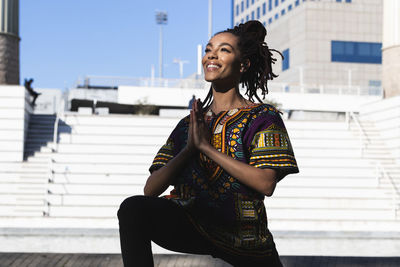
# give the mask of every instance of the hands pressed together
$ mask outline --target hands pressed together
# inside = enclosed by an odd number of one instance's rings
[[[210,141],[211,136],[211,132],[208,126],[204,120],[204,113],[203,104],[200,99],[196,99],[193,104],[190,113],[190,119],[188,135],[187,150],[192,154],[198,151],[202,151],[206,146],[211,146]]]

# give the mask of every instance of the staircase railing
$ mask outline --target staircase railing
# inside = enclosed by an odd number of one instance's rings
[[[388,173],[383,166],[379,160],[376,164],[376,172],[377,186],[380,187],[382,183],[382,180],[386,178],[388,181],[391,187],[390,186],[392,193],[392,205],[394,217],[396,219],[398,218],[398,214],[400,209],[400,191],[393,179]]]
[[[346,121],[348,129],[350,129],[350,124],[352,119],[354,121],[356,126],[358,130],[359,142],[360,149],[360,153],[361,157],[363,157],[364,151],[369,144],[370,144],[370,140],[362,127],[357,117],[354,113],[350,111],[351,112],[346,112]]]
[[[53,132],[53,141],[51,147],[51,151],[48,162],[48,183],[53,183],[54,181],[54,163],[55,161],[54,156],[55,154],[58,150],[58,143],[59,127],[59,123],[60,117],[64,115],[65,102],[63,98],[61,98],[58,107],[56,114],[56,118],[54,123]],[[50,201],[46,198],[45,203],[46,205],[45,210],[43,213],[44,216],[50,216],[51,205]],[[47,189],[47,195],[51,193],[50,189]]]

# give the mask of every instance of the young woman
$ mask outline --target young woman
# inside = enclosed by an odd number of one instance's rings
[[[272,106],[262,103],[255,91],[260,90],[264,96],[267,92],[267,80],[277,77],[272,73],[272,65],[275,60],[264,40],[267,31],[259,21],[250,21],[246,23],[216,34],[207,44],[202,62],[204,67],[205,79],[211,83],[210,91],[203,103],[199,99],[194,102],[190,115],[180,121],[156,156],[150,168],[151,174],[146,183],[143,196],[133,196],[123,202],[118,212],[122,255],[125,266],[153,266],[151,240],[167,249],[179,252],[210,255],[220,258],[234,266],[282,266],[271,235],[267,227],[267,220],[263,197],[272,195],[277,182],[288,174],[299,172],[289,138],[279,112]],[[239,92],[239,83],[246,87],[247,100]],[[175,185],[169,195],[159,197],[170,185]],[[254,97],[261,103],[254,103]]]

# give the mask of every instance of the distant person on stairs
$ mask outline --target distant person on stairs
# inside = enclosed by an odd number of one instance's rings
[[[179,122],[155,157],[150,169],[150,175],[144,188],[144,196],[133,196],[123,201],[118,212],[122,256],[125,267],[138,266],[153,266],[153,259],[151,241],[169,250],[185,253],[209,255],[219,258],[235,266],[255,267],[260,266],[282,266],[271,234],[267,227],[267,218],[264,203],[265,196],[271,196],[278,182],[287,175],[299,172],[290,141],[279,111],[275,107],[263,103],[257,93],[259,89],[264,97],[267,92],[267,81],[277,77],[272,71],[272,64],[277,60],[272,57],[272,51],[264,41],[267,32],[259,21],[250,21],[214,35],[207,44],[202,62],[206,81],[211,82],[211,87],[204,101],[196,100],[189,115]],[[240,83],[246,87],[246,98],[239,93]],[[159,197],[171,184],[175,187],[169,194]]]

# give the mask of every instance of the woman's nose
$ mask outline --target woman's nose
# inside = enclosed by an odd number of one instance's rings
[[[210,51],[208,54],[208,59],[210,59],[217,58],[217,54],[213,51]]]

